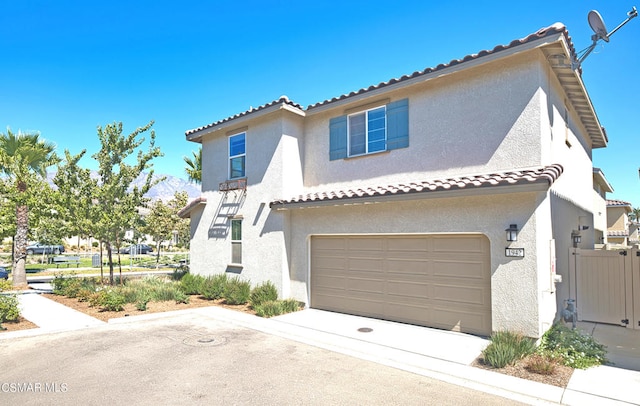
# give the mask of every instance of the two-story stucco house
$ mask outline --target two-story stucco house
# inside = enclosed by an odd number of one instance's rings
[[[623,246],[625,247],[630,245],[629,236],[630,238],[630,224],[629,215],[632,211],[632,205],[628,202],[620,200],[607,200],[607,219],[608,243],[612,245]]]
[[[581,232],[581,247],[594,247],[592,149],[606,147],[607,141],[581,77],[581,69],[571,63],[576,54],[565,26],[557,23],[517,41],[305,107],[284,98],[186,132],[187,140],[202,144],[202,196],[183,209],[180,215],[191,218],[192,272],[204,275],[231,272],[256,284],[271,279],[283,297],[293,297],[314,308],[485,335],[498,330],[511,330],[537,338],[551,325],[569,294],[567,280],[572,233]],[[557,283],[556,272],[566,280]]]

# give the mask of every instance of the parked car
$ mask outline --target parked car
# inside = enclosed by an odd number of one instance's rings
[[[9,274],[6,268],[0,266],[0,279],[4,279],[7,280],[9,275]]]
[[[126,247],[121,248],[120,251],[121,254],[130,254],[135,248],[135,253],[138,254],[146,254],[150,253],[154,250],[151,246],[144,244],[135,244],[137,245],[133,245]]]
[[[26,247],[26,251],[27,255],[40,254],[60,254],[64,252],[64,245],[49,245],[38,243],[33,244]]]

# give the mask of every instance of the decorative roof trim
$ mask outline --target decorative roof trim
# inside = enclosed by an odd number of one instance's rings
[[[563,34],[567,41],[572,58],[578,59],[566,27],[561,23],[556,23],[548,27],[542,28],[524,38],[513,41],[507,45],[499,45],[490,50],[483,50],[475,54],[468,55],[460,59],[455,59],[445,64],[440,64],[432,68],[427,68],[421,71],[416,71],[410,74],[401,76],[400,78],[393,78],[385,82],[381,82],[376,85],[369,86],[368,88],[362,88],[356,91],[317,103],[307,106],[307,110],[311,110],[333,103],[399,83],[414,79],[437,72],[465,63],[507,50],[509,50],[521,45],[527,44],[540,39],[559,34]]]
[[[185,207],[178,211],[177,215],[181,218],[189,218],[191,213],[197,206],[201,205],[205,205],[207,201],[206,197],[201,196],[197,198],[188,203]]]
[[[629,202],[624,201],[620,200],[613,200],[607,199],[606,201],[607,207],[627,207],[630,209],[632,208],[632,204]]]
[[[393,197],[407,196],[417,194],[421,194],[427,197],[434,193],[443,192],[450,194],[456,191],[472,191],[486,188],[540,185],[545,191],[553,184],[563,172],[563,167],[558,164],[533,169],[528,169],[483,175],[466,176],[441,180],[422,181],[382,186],[358,188],[354,190],[346,190],[312,193],[285,200],[277,200],[270,203],[270,208],[283,209],[321,205],[337,205],[376,201]]]
[[[280,109],[286,109],[304,115],[304,108],[300,105],[291,101],[285,94],[278,99],[255,108],[252,107],[248,110],[209,124],[204,126],[189,130],[185,132],[188,141],[197,141],[201,136],[196,135],[199,133],[210,128],[219,126],[228,122],[233,121],[251,114],[262,112],[270,108],[277,107]]]

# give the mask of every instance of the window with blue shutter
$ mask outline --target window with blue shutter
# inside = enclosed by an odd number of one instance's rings
[[[347,115],[334,118],[330,120],[330,161],[355,156],[371,154],[382,151],[408,147],[409,143],[408,124],[408,99],[404,99],[382,106]]]

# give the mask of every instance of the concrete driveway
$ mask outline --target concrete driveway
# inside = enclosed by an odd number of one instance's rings
[[[427,377],[250,329],[216,320],[193,311],[160,318],[92,327],[80,330],[0,340],[0,404],[38,405],[42,404],[135,405],[353,405],[357,404],[412,405],[436,404],[441,405],[502,405],[519,403],[500,397],[446,383]]]

